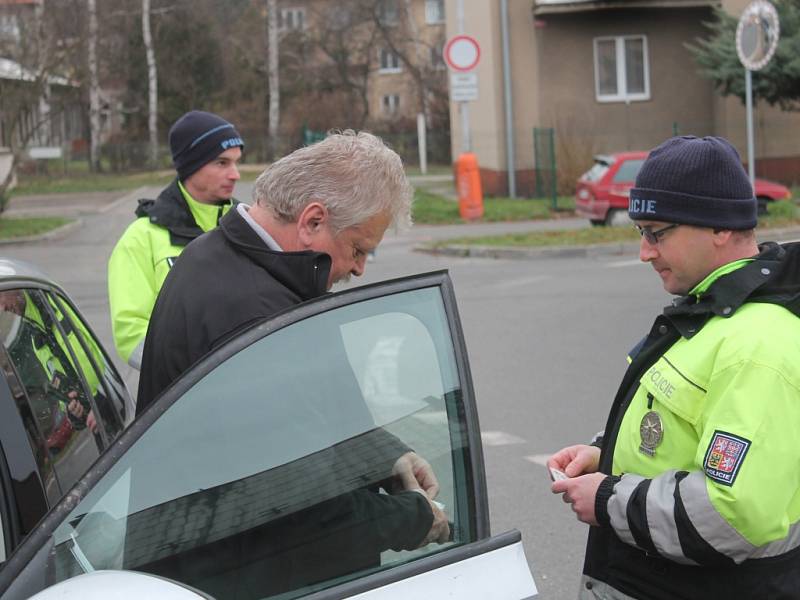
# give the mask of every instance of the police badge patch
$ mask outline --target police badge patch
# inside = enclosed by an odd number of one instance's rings
[[[747,439],[716,430],[712,438],[704,460],[704,469],[708,477],[727,486],[732,486],[751,443]]]

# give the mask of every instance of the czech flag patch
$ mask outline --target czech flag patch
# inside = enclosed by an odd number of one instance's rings
[[[748,439],[717,430],[713,436],[705,456],[704,469],[708,477],[727,486],[732,486],[751,443]]]

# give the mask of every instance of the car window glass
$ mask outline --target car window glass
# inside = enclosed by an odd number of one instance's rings
[[[50,500],[56,499],[78,479],[97,457],[102,446],[101,440],[87,428],[87,419],[91,405],[74,358],[66,344],[43,294],[36,290],[7,290],[0,293],[0,335],[19,379],[26,392],[29,414],[22,414],[24,421],[28,416],[34,425],[29,429],[38,433],[30,439]],[[57,490],[52,477],[54,469],[59,485]]]
[[[581,179],[588,182],[592,182],[599,181],[605,174],[609,170],[610,165],[606,163],[601,161],[597,161],[588,171],[581,176]]]
[[[371,572],[406,563],[459,544],[475,541],[476,522],[462,393],[448,323],[438,288],[428,288],[366,301],[319,314],[272,333],[234,355],[203,378],[170,407],[103,478],[55,532],[54,572],[59,580],[93,569],[123,568],[149,572],[182,581],[217,597],[256,598],[293,598]],[[431,523],[431,510],[423,494],[405,490],[392,472],[398,458],[413,450],[431,464],[441,488],[438,498],[451,522],[451,538],[423,544]]]
[[[99,344],[94,338],[86,325],[63,298],[55,295],[47,297],[52,309],[59,320],[66,335],[66,341],[75,355],[86,380],[91,397],[94,421],[104,432],[107,440],[113,440],[121,431],[125,421],[126,409],[125,402],[126,394],[124,386],[115,371],[110,365]]]
[[[634,182],[637,175],[642,166],[644,159],[638,159],[634,160],[628,160],[623,162],[620,166],[618,170],[614,175],[613,179],[613,183]]]

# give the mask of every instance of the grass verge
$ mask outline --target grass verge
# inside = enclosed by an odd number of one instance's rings
[[[39,217],[35,218],[0,218],[0,239],[5,240],[44,234],[73,221],[72,219],[57,217]]]
[[[527,198],[517,199],[497,197],[484,199],[484,211],[483,222],[505,222],[554,218],[560,216],[563,211],[571,211],[574,207],[574,199],[563,197],[558,199],[558,210],[552,210],[551,201],[546,199],[531,199]],[[412,210],[414,222],[418,224],[459,224],[464,223],[459,214],[458,203],[454,201],[422,189],[416,189],[414,202]]]
[[[569,230],[535,231],[493,236],[455,238],[436,242],[432,247],[440,247],[454,245],[464,245],[504,247],[580,246],[613,243],[638,242],[640,234],[632,227],[588,227],[583,229]],[[796,227],[800,228],[800,211],[795,203],[782,202],[769,206],[767,215],[760,217],[757,230]]]

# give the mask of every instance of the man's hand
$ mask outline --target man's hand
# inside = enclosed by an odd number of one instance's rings
[[[392,470],[392,475],[399,481],[401,489],[406,491],[421,489],[425,492],[429,500],[433,500],[439,493],[439,484],[431,466],[426,460],[419,456],[414,452],[408,452],[400,457],[395,463]],[[437,510],[435,506],[432,507]]]
[[[422,490],[417,489],[429,502],[434,518],[432,526],[430,530],[423,540],[419,547],[435,542],[441,544],[449,541],[450,531],[447,514],[434,503]]]
[[[595,526],[599,525],[596,519],[595,510],[595,499],[598,488],[607,475],[600,473],[591,473],[580,476],[554,482],[551,486],[552,493],[563,493],[563,501],[570,504],[578,519],[583,522]]]
[[[98,425],[93,411],[91,409],[87,417],[86,423],[88,427],[92,433],[97,433],[97,429]]]
[[[70,400],[67,406],[67,410],[76,418],[80,420],[84,419],[84,408],[78,399],[77,391],[72,391],[68,393],[68,397]]]
[[[555,468],[563,472],[570,478],[590,473],[596,473],[599,467],[600,449],[594,446],[584,445],[574,445],[562,449],[554,454],[547,460],[547,468]]]

